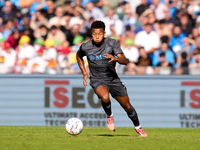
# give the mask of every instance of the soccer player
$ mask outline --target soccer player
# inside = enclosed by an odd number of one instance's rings
[[[84,64],[83,57],[86,56],[89,64],[90,74],[90,85],[94,90],[97,96],[101,99],[101,103],[104,110],[107,115],[107,126],[110,131],[114,131],[115,127],[113,114],[111,110],[111,104],[109,96],[109,92],[115,100],[116,99],[127,113],[128,116],[132,121],[135,126],[135,131],[142,137],[147,137],[147,135],[144,131],[140,126],[140,123],[136,111],[130,103],[126,88],[121,81],[116,72],[115,69],[116,62],[126,65],[128,61],[122,51],[119,44],[116,40],[104,37],[105,35],[105,26],[104,22],[100,21],[94,21],[91,26],[92,40],[82,44],[77,52],[76,57],[79,66],[83,75],[83,83],[86,88],[88,76]]]

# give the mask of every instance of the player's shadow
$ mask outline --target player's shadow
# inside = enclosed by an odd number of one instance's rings
[[[95,136],[104,136],[109,137],[122,136],[131,136],[129,135],[124,135],[116,134],[118,135],[105,134],[98,134]]]

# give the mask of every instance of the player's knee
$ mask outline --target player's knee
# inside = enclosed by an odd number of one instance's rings
[[[127,112],[131,111],[133,107],[132,107],[128,102],[124,108],[125,111]]]
[[[104,102],[108,102],[109,100],[109,94],[105,94],[101,96],[101,98]]]

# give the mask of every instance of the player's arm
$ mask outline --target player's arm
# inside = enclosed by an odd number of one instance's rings
[[[128,64],[128,60],[125,56],[124,54],[117,54],[117,57],[112,56],[114,55],[108,54],[104,54],[106,58],[110,58],[110,61],[109,62],[115,61],[121,64],[126,65]]]
[[[83,75],[83,83],[86,88],[87,84],[88,75],[86,71],[83,59],[79,57],[78,53],[76,53],[76,59],[78,63],[80,69]]]

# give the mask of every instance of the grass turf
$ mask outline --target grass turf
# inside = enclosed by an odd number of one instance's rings
[[[151,128],[144,128],[149,137],[144,138],[139,137],[133,128],[116,128],[116,132],[112,132],[105,128],[99,127],[93,128],[85,127],[82,133],[76,136],[70,135],[67,133],[64,127],[42,127],[12,126],[0,126],[0,150],[55,150],[59,149],[76,150],[135,150],[195,150],[199,149],[200,134],[199,129],[173,129]]]

